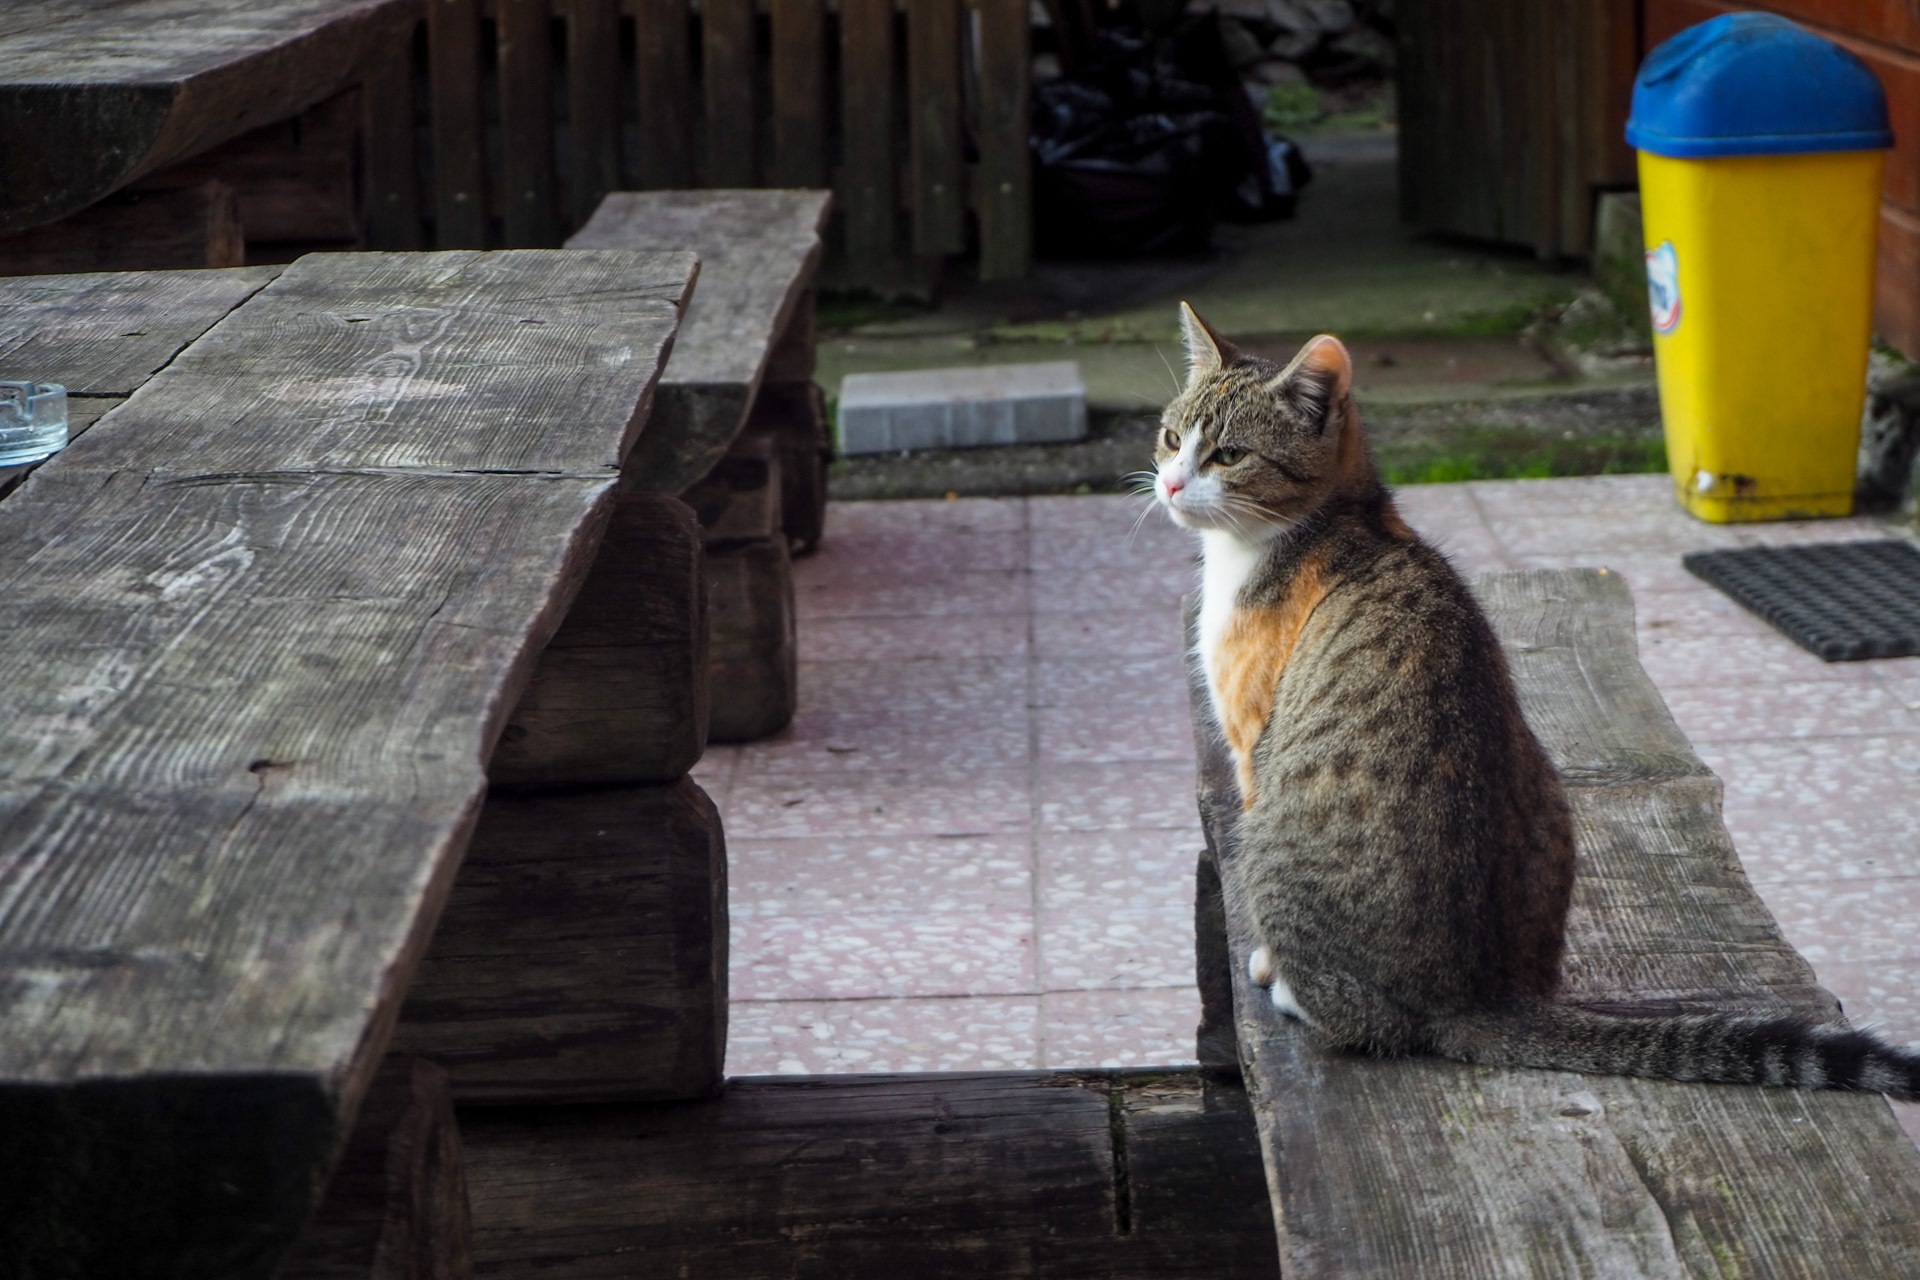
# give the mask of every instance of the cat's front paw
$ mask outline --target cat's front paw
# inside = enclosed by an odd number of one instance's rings
[[[1274,981],[1275,973],[1272,957],[1267,947],[1261,945],[1249,955],[1248,970],[1251,980],[1261,987],[1270,987]]]

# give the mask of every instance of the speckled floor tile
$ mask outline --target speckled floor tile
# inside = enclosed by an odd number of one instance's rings
[[[895,912],[920,912],[944,915],[967,910],[1032,914],[1034,890],[1030,839],[1021,837],[934,838],[840,837],[769,840],[734,838],[728,842],[729,908],[732,918]]]
[[[1636,631],[1644,637],[1651,632],[1661,632],[1664,638],[1714,638],[1732,635],[1760,636],[1785,640],[1770,624],[1720,592],[1703,583],[1696,583],[1693,588],[1673,591],[1637,590],[1632,591]]]
[[[1750,878],[1758,882],[1920,874],[1920,737],[1840,737],[1697,745],[1700,756],[1724,782],[1726,822]]]
[[[1136,523],[1132,516],[1109,525],[1036,528],[1031,532],[1026,554],[1028,566],[1035,570],[1069,570],[1081,573],[1127,572],[1143,566],[1178,566],[1196,563],[1200,546],[1196,535],[1173,524],[1159,511],[1151,511]]]
[[[794,560],[795,581],[803,588],[820,582],[853,581],[902,581],[946,577],[969,572],[1021,571],[1027,566],[1027,533],[1016,530],[986,533],[901,529],[866,541],[826,536],[813,554]]]
[[[1055,764],[1042,761],[1039,770],[1040,828],[1046,831],[1161,828],[1198,833],[1199,823],[1191,768],[1144,769],[1133,764]]]
[[[1875,683],[1854,680],[1772,683],[1763,682],[1668,686],[1664,698],[1682,730],[1696,744],[1842,735],[1865,735],[1891,732],[1920,734],[1920,716],[1907,709],[1891,691]]]
[[[1032,663],[1031,704],[1042,707],[1068,707],[1103,704],[1119,699],[1138,702],[1155,702],[1164,707],[1184,709],[1187,704],[1187,658],[1177,651],[1150,655],[1128,656],[1091,656],[1072,658],[1039,658]]]
[[[1041,1065],[1049,1069],[1181,1065],[1195,1062],[1195,1032],[1201,1016],[1198,991],[1191,986],[1162,989],[1099,990],[1047,993],[1041,997],[1042,1034]]]
[[[1030,605],[1035,614],[1077,614],[1116,610],[1178,613],[1182,596],[1197,589],[1199,575],[1191,565],[1177,563],[1143,565],[1124,571],[1093,574],[1067,569],[1034,571],[1028,575],[1031,590]]]
[[[1459,484],[1409,484],[1392,489],[1394,501],[1403,518],[1414,528],[1423,533],[1461,526],[1484,526],[1484,514],[1471,486]]]
[[[1517,554],[1513,556],[1514,567],[1546,569],[1604,567],[1621,574],[1635,596],[1647,591],[1682,591],[1702,588],[1706,585],[1682,567],[1679,552],[1651,551],[1623,551],[1614,549],[1539,555]]]
[[[800,714],[853,716],[951,712],[983,707],[1021,706],[1027,698],[1028,664],[1023,658],[923,658],[893,661],[837,660],[800,662],[797,670]]]
[[[1831,961],[1816,966],[1816,978],[1839,998],[1850,1021],[1872,1027],[1891,1040],[1920,1048],[1920,959],[1849,962]]]
[[[1038,838],[1040,977],[1043,990],[1170,986],[1191,982],[1194,970],[1193,905],[1195,861],[1203,843],[1196,832],[1146,829],[1075,833],[1046,833]]]
[[[1703,524],[1677,509],[1627,508],[1611,513],[1515,516],[1489,512],[1487,525],[1512,555],[1566,555],[1573,552],[1668,551],[1678,553],[1689,550],[1739,546],[1738,538],[1729,527]]]
[[[797,622],[797,652],[816,660],[840,654],[871,660],[906,660],[922,658],[1020,658],[1026,655],[1029,620],[1024,614],[977,615],[962,614],[942,617],[907,617],[799,618]]]
[[[1863,964],[1882,959],[1920,962],[1920,875],[1774,883],[1759,886],[1764,901],[1779,923],[1785,937],[1819,970],[1826,962]]]
[[[1024,531],[1027,519],[1027,501],[1017,498],[962,498],[948,501],[893,500],[833,503],[827,508],[826,539],[868,542],[904,531],[972,532],[979,533]]]
[[[1452,487],[1469,493],[1489,521],[1500,517],[1590,515],[1608,515],[1634,511],[1657,510],[1683,516],[1672,496],[1672,481],[1665,475],[1645,474],[1528,480],[1479,481]]]
[[[1034,1069],[1039,1067],[1040,997],[969,996],[956,998],[823,1001],[734,1002],[730,1005],[726,1069],[730,1075],[949,1071],[993,1069]]]
[[[1016,700],[1004,704],[925,711],[841,715],[802,711],[788,728],[777,735],[741,746],[743,775],[781,773],[843,773],[851,771],[1004,768],[1020,766],[1030,760],[1027,710]]]
[[[1018,834],[1028,830],[1031,807],[1028,769],[930,770],[917,774],[899,771],[873,771],[856,775],[744,775],[737,778],[729,802],[729,834],[750,838],[788,838],[818,836],[941,836]]]
[[[1146,610],[1085,613],[1037,613],[1032,616],[1033,652],[1039,657],[1164,655],[1183,651],[1183,620],[1177,606]]]
[[[1426,540],[1444,554],[1459,573],[1468,574],[1506,570],[1517,567],[1503,546],[1492,532],[1483,527],[1464,526],[1433,531],[1420,530]]]
[[[1185,698],[1177,702],[1163,696],[1142,703],[1120,698],[1108,704],[1036,709],[1033,713],[1037,728],[1038,756],[1041,761],[1067,763],[1169,762],[1192,771],[1196,748]]]
[[[822,581],[795,585],[797,616],[806,620],[874,616],[940,618],[955,615],[1021,614],[1027,609],[1027,575],[1018,569],[950,574],[930,580],[888,581]]]
[[[1873,671],[1860,663],[1828,663],[1776,634],[1729,633],[1716,636],[1667,635],[1657,630],[1639,631],[1639,659],[1650,678],[1662,689],[1699,684],[1873,681]]]
[[[730,745],[709,745],[689,773],[709,796],[724,815],[738,761],[739,747]]]
[[[1784,522],[1761,522],[1732,526],[1742,545],[1773,546],[1879,539],[1893,536],[1884,525],[1869,516],[1833,519]]]
[[[1039,496],[1027,500],[1029,526],[1035,530],[1090,528],[1127,528],[1137,516],[1144,500],[1128,493],[1078,496]]]
[[[1872,668],[1880,684],[1909,709],[1920,710],[1920,658],[1904,658],[1857,664]]]
[[[969,910],[934,915],[897,911],[795,916],[747,916],[732,922],[729,974],[731,996],[737,1000],[866,998],[1030,993],[1036,990],[1032,912]]]

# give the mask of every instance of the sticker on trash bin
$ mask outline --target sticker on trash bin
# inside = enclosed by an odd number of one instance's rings
[[[1677,254],[1670,240],[1645,253],[1652,324],[1657,333],[1665,335],[1675,332],[1682,318],[1682,301],[1678,277]]]

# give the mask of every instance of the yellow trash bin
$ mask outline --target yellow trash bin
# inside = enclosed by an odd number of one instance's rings
[[[1636,80],[1627,140],[1638,150],[1657,373],[1670,467],[1680,503],[1699,518],[1717,523],[1850,514],[1869,346],[1883,152],[1892,143],[1883,93],[1872,72],[1852,54],[1782,18],[1739,12],[1682,31],[1650,54]]]

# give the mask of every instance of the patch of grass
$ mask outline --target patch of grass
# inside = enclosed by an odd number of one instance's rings
[[[1308,83],[1296,80],[1290,83],[1275,84],[1270,87],[1264,117],[1268,127],[1281,131],[1299,128],[1322,120],[1328,114],[1318,90]]]
[[[1487,430],[1457,435],[1440,448],[1408,442],[1381,447],[1379,460],[1383,475],[1392,484],[1449,483],[1476,480],[1664,472],[1668,466],[1663,438],[1607,436],[1543,439],[1538,433],[1520,430]]]
[[[828,332],[845,332],[870,324],[916,316],[933,310],[933,304],[906,299],[884,297],[867,290],[821,291],[816,295],[817,325],[820,330]]]

